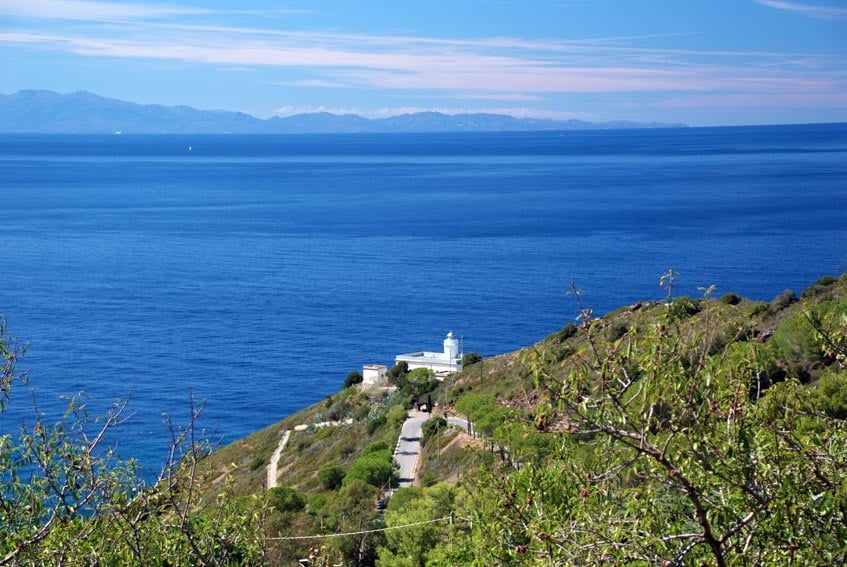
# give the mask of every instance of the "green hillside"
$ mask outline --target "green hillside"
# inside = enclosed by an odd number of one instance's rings
[[[257,433],[210,453],[190,435],[175,438],[175,473],[154,488],[127,493],[133,472],[102,459],[62,431],[30,431],[21,448],[8,445],[0,453],[7,471],[24,462],[38,462],[39,437],[53,452],[56,479],[69,480],[76,465],[88,473],[66,499],[48,482],[28,488],[5,472],[1,494],[0,558],[36,565],[60,548],[72,565],[97,556],[104,562],[162,563],[161,549],[171,547],[188,564],[292,564],[311,555],[313,565],[579,565],[590,564],[665,565],[815,565],[844,563],[847,552],[847,277],[824,277],[797,296],[788,290],[769,303],[748,301],[733,294],[695,298],[673,296],[673,272],[662,278],[669,295],[661,301],[641,302],[595,318],[575,288],[571,293],[581,317],[531,347],[471,363],[460,373],[439,384],[422,373],[393,370],[394,393],[364,390],[355,384]],[[382,512],[377,505],[392,484],[391,454],[413,398],[435,402],[435,410],[425,426],[416,486],[395,492]],[[287,440],[274,471],[280,486],[267,491],[269,465],[284,436]],[[15,354],[7,340],[3,392],[6,401]],[[460,416],[472,422],[473,435],[444,421],[445,416]],[[41,498],[37,511],[19,504]]]

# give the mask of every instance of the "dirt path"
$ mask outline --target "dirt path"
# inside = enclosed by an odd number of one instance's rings
[[[267,490],[276,487],[278,483],[277,473],[278,465],[282,452],[289,439],[292,430],[286,430],[282,437],[278,446],[271,457],[267,470]]]

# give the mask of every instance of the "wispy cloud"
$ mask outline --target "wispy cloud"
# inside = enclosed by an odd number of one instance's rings
[[[709,108],[763,108],[784,109],[793,108],[800,104],[804,104],[823,107],[847,109],[847,93],[830,93],[799,95],[795,97],[778,94],[756,94],[734,93],[723,94],[718,93],[706,95],[695,94],[687,96],[670,98],[654,103],[653,106],[664,108],[686,109]]]
[[[847,20],[847,8],[827,5],[819,5],[784,1],[780,0],[756,0],[758,4],[771,8],[786,11],[798,13],[807,17],[823,20]]]
[[[302,10],[291,10],[282,8],[266,10],[249,10],[229,9],[223,10],[186,6],[120,2],[105,2],[85,0],[0,0],[0,13],[9,15],[60,20],[97,21],[122,21],[172,18],[178,16],[251,14],[256,15],[306,13]]]
[[[219,34],[151,34],[138,32],[122,37],[83,35],[71,33],[17,32],[0,32],[0,42],[38,44],[87,56],[176,60],[234,67],[278,67],[320,71],[323,76],[292,81],[300,86],[369,87],[384,89],[420,89],[434,91],[481,92],[483,98],[495,95],[508,96],[518,90],[525,96],[536,96],[540,93],[576,93],[712,90],[726,88],[743,88],[792,90],[825,88],[826,78],[809,81],[800,74],[786,74],[784,69],[776,70],[697,64],[669,50],[662,66],[635,62],[628,65],[612,65],[603,52],[591,56],[584,54],[572,57],[514,51],[438,48],[409,50],[394,46],[390,49],[364,49],[355,44],[323,46],[301,41],[232,38]]]
[[[319,88],[348,88],[351,86],[340,82],[336,82],[322,79],[306,79],[302,80],[298,80],[285,83],[280,83],[285,86],[306,87]]]
[[[199,8],[155,5],[138,3],[126,3],[98,2],[83,0],[0,0],[0,13],[12,15],[39,18],[96,21],[121,21],[139,19],[153,19],[184,15],[207,14],[209,10]]]
[[[84,0],[0,0],[0,14],[23,16],[0,33],[0,43],[26,45],[84,56],[153,61],[180,61],[228,70],[282,70],[287,78],[272,82],[294,88],[366,88],[405,92],[407,96],[484,101],[538,102],[554,94],[589,93],[734,93],[750,95],[788,95],[831,94],[845,91],[844,62],[834,55],[741,50],[687,49],[649,47],[650,40],[681,34],[660,34],[551,40],[500,37],[463,39],[390,34],[361,34],[281,29],[271,26],[215,25],[214,17],[243,12],[166,4],[99,2]],[[756,0],[764,6],[808,14],[836,16],[845,13],[846,9],[772,0]],[[70,20],[56,24],[56,18]]]
[[[445,95],[436,95],[436,98],[440,97],[445,98],[469,100],[513,101],[522,101],[527,102],[544,100],[544,97],[536,94],[516,93],[505,92],[501,93],[478,92],[470,91],[452,93]]]

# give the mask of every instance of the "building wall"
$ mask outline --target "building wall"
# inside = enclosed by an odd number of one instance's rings
[[[363,367],[363,383],[367,385],[383,384],[387,382],[386,371],[387,373],[387,368],[382,365],[367,365]]]

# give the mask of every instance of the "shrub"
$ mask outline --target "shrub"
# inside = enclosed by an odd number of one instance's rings
[[[723,304],[732,305],[737,305],[742,302],[742,298],[738,295],[734,293],[730,292],[720,297],[718,301]]]
[[[353,440],[349,440],[349,439],[342,442],[338,447],[338,451],[342,458],[346,458],[353,454],[357,448],[356,444]]]
[[[328,502],[328,499],[326,495],[322,493],[317,493],[309,499],[308,508],[308,512],[314,515],[318,513],[324,509]]]
[[[548,340],[555,339],[560,341],[564,341],[569,339],[578,334],[578,326],[574,323],[569,323],[560,330],[552,334],[547,337]]]
[[[345,389],[350,387],[363,381],[363,376],[356,370],[352,370],[347,376],[344,382],[343,386]]]
[[[341,486],[346,473],[343,467],[339,464],[335,463],[331,463],[322,467],[318,472],[318,479],[325,490],[335,490]]]
[[[830,275],[825,275],[817,280],[814,284],[802,292],[800,297],[807,298],[814,297],[824,293],[834,284],[839,280],[835,277]]]
[[[365,455],[377,452],[389,450],[389,446],[385,441],[379,440],[371,443],[362,451],[362,455]]]
[[[815,397],[818,405],[823,412],[829,416],[836,419],[847,420],[847,376],[828,372],[820,377],[817,389],[815,391]]]
[[[473,352],[463,354],[461,362],[462,366],[465,367],[472,365],[483,360],[483,357],[479,353]]]
[[[421,446],[425,446],[428,440],[447,427],[447,421],[442,417],[435,417],[423,423],[422,430]]]
[[[787,289],[771,301],[770,306],[771,310],[776,312],[784,309],[797,301],[796,293],[793,290]]]
[[[622,323],[618,323],[608,327],[606,330],[606,337],[609,342],[613,342],[619,339],[625,335],[628,331],[628,327]]]
[[[361,480],[375,487],[381,487],[389,483],[394,479],[395,475],[393,456],[391,451],[389,449],[362,454],[353,464],[350,469],[344,477],[343,484],[346,485],[356,480]]]
[[[803,314],[797,314],[779,324],[774,333],[769,343],[777,359],[783,361],[796,375],[801,381],[806,382],[810,376],[810,371],[821,364],[821,353],[817,343],[814,330]]]
[[[435,377],[434,373],[431,369],[425,368],[416,368],[409,373],[406,377],[407,383],[411,387],[413,392],[419,396],[430,392],[438,386],[439,382]]]
[[[275,487],[270,490],[270,497],[271,503],[278,512],[283,513],[294,513],[304,510],[306,505],[306,498],[304,494],[292,488],[285,486],[280,487]]]
[[[673,300],[673,301],[670,305],[670,313],[673,318],[679,320],[685,319],[698,313],[702,309],[699,303],[688,296],[680,296]]]
[[[392,425],[400,425],[406,420],[407,416],[407,409],[405,403],[398,403],[390,407],[388,411],[387,416],[387,421]]]
[[[403,387],[400,384],[409,372],[408,363],[404,361],[402,361],[395,364],[387,373],[387,378],[390,383],[399,387]]]
[[[367,431],[368,435],[372,435],[381,427],[386,424],[387,420],[384,414],[374,419],[369,421],[367,425]]]
[[[250,471],[254,471],[265,466],[265,459],[259,456],[255,456],[251,462],[250,467]]]
[[[750,317],[755,317],[759,315],[767,314],[770,310],[769,304],[765,302],[760,301],[753,304],[750,309]]]
[[[371,410],[370,406],[366,404],[360,406],[355,410],[354,414],[354,418],[357,422],[365,420],[370,414]]]

